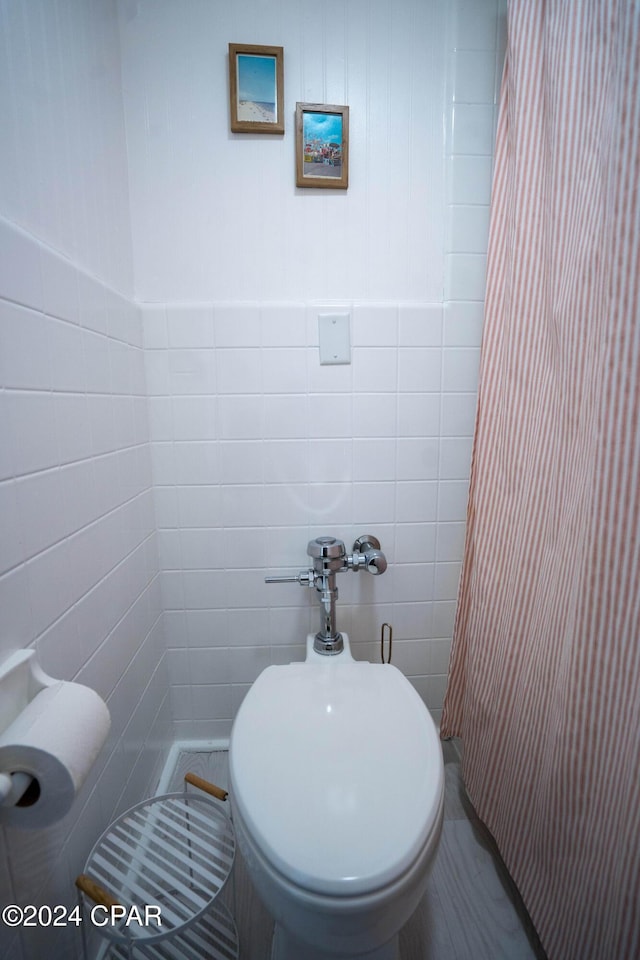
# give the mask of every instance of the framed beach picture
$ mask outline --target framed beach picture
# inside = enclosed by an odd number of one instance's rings
[[[230,118],[231,132],[280,134],[284,133],[283,94],[283,47],[246,45],[229,43]]]
[[[348,183],[349,107],[323,104],[296,103],[296,186],[347,189]]]

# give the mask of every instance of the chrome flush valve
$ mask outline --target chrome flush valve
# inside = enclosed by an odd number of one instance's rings
[[[352,555],[347,555],[344,542],[330,536],[321,536],[309,542],[307,548],[307,555],[313,559],[313,567],[294,576],[276,577],[266,577],[264,582],[271,583],[294,582],[310,587],[315,587],[321,604],[321,628],[315,636],[314,648],[317,652],[328,655],[340,653],[344,646],[342,637],[336,628],[335,606],[338,595],[335,577],[336,573],[348,570],[360,571],[365,570],[374,575],[383,574],[387,567],[387,561],[380,548],[380,542],[373,535],[363,535],[354,542]]]

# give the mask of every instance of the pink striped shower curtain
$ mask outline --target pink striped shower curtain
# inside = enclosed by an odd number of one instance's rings
[[[463,773],[472,802],[491,831],[526,904],[550,960],[635,960],[640,952],[640,0],[509,0],[507,53],[498,132],[480,383],[465,550],[441,736],[461,736],[464,748]]]

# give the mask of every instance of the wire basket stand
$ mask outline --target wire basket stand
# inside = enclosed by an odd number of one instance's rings
[[[191,773],[186,773],[184,791],[155,797],[136,804],[115,820],[99,838],[88,857],[84,871],[76,880],[83,917],[103,937],[110,941],[108,956],[111,960],[218,960],[239,960],[238,935],[232,916],[219,897],[231,874],[235,857],[235,837],[232,823],[219,804],[227,798],[227,792]],[[197,787],[218,801],[187,790],[187,784]],[[84,957],[89,960],[84,921],[82,925]]]

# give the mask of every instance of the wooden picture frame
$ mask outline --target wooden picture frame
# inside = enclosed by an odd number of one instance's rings
[[[307,103],[296,103],[296,187],[305,187],[341,189],[348,189],[349,106],[343,106]]]
[[[278,46],[264,46],[229,43],[229,70],[230,126],[232,133],[284,134],[283,92],[284,86],[283,48]]]

